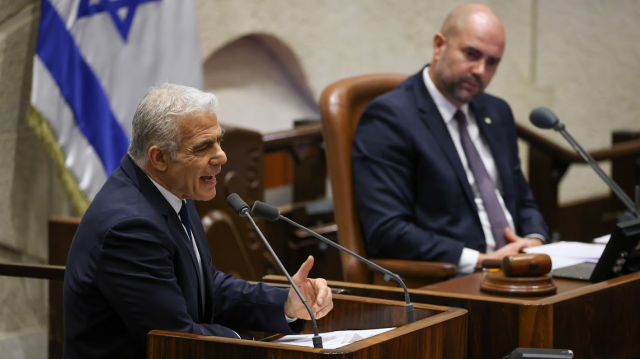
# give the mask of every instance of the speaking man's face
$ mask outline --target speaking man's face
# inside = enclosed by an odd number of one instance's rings
[[[221,149],[221,143],[223,132],[217,121],[217,117],[214,113],[210,114],[187,117],[179,120],[179,129],[181,142],[178,148],[176,161],[169,161],[167,171],[168,184],[171,188],[171,192],[175,194],[181,199],[210,200],[216,196],[216,176],[221,170],[221,166],[226,163],[227,159],[225,152]]]
[[[439,89],[452,103],[458,107],[471,101],[473,97],[483,92],[495,74],[504,49],[504,33],[498,29],[483,27],[476,24],[468,24],[460,33],[453,37],[448,39],[441,34],[436,35],[434,42],[434,58],[433,69],[434,81]]]

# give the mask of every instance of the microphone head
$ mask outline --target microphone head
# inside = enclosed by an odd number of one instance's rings
[[[531,111],[529,118],[530,120],[536,127],[545,129],[554,128],[559,122],[558,117],[549,109],[545,107],[538,107]]]
[[[227,202],[232,209],[239,215],[241,216],[245,216],[248,212],[249,211],[249,207],[241,198],[238,194],[234,193],[231,193],[227,198]]]
[[[255,201],[255,202],[251,210],[252,213],[257,216],[262,217],[270,221],[274,222],[280,218],[280,214],[279,210],[275,207],[260,201]]]

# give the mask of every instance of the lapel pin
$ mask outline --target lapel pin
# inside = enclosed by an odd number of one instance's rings
[[[484,121],[486,121],[484,122],[489,125],[493,122],[492,121],[489,117],[485,117]]]

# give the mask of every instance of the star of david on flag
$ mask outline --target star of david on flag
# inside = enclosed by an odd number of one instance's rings
[[[77,18],[80,18],[93,15],[97,13],[105,12],[109,14],[116,28],[125,42],[126,42],[135,14],[137,7],[142,4],[150,2],[156,2],[161,0],[81,0],[78,10]]]
[[[58,166],[62,181],[76,207],[81,214],[126,153],[131,135],[131,122],[138,104],[149,88],[156,84],[167,82],[202,88],[202,71],[194,8],[192,0],[41,0],[41,16],[33,72],[31,106],[27,117],[30,125],[42,140]]]

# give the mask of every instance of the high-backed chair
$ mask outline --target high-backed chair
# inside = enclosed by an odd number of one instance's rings
[[[367,257],[359,221],[356,210],[352,180],[352,164],[351,157],[353,137],[361,115],[365,107],[376,97],[389,91],[400,84],[408,76],[400,74],[371,74],[343,79],[330,85],[323,91],[320,102],[327,160],[332,186],[335,220],[338,227],[338,240],[341,245],[360,255]],[[405,279],[408,285],[414,287],[447,279],[456,275],[457,269],[454,264],[393,259],[371,259],[375,263],[396,273]],[[344,280],[351,282],[385,284],[383,276],[356,259],[342,252],[341,258]]]

